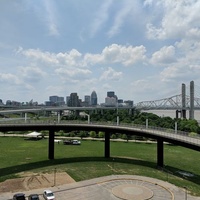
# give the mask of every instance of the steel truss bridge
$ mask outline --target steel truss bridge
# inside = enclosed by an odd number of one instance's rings
[[[147,101],[143,101],[136,104],[135,107],[136,109],[145,110],[166,110],[164,109],[171,110],[182,109],[182,94],[178,94],[180,95],[175,95],[171,97],[168,98],[164,98],[159,100]],[[200,110],[200,98],[194,98],[194,109],[196,110]],[[185,108],[186,110],[190,110],[190,96],[187,95],[186,98],[186,103]]]

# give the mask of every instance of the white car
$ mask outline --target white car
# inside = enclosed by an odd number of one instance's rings
[[[80,145],[82,143],[80,141],[76,140],[72,140],[72,144],[75,145]]]
[[[45,200],[55,200],[55,197],[52,191],[50,190],[44,190],[43,196]]]

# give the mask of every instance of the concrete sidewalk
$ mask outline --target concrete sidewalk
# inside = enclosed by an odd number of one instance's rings
[[[159,200],[185,200],[183,199],[192,200],[200,200],[200,197],[194,197],[188,194],[184,188],[179,188],[167,182],[147,177],[140,176],[126,175],[114,175],[110,176],[102,177],[84,181],[47,188],[51,190],[55,193],[56,200],[64,200],[68,199],[73,200],[116,200],[120,199],[133,200],[142,200],[146,199]],[[39,194],[41,198],[39,199],[43,199],[42,194],[44,189],[48,189],[46,188],[37,189],[28,191],[18,191],[25,193],[26,197],[30,194],[35,193]],[[0,194],[0,200],[7,200],[12,199],[14,193],[4,193]]]

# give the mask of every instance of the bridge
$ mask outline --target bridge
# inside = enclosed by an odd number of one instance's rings
[[[135,135],[154,139],[157,143],[157,167],[164,167],[164,142],[166,142],[181,146],[195,150],[200,152],[200,137],[192,137],[185,133],[177,131],[167,129],[155,128],[149,128],[151,127],[146,128],[141,126],[135,125],[120,125],[105,124],[107,123],[102,124],[98,124],[68,123],[70,124],[64,123],[55,124],[53,123],[44,123],[26,123],[22,124],[18,123],[14,124],[0,124],[0,132],[11,131],[31,131],[29,130],[38,131],[45,130],[49,131],[48,155],[48,159],[54,159],[54,144],[55,132],[62,130],[67,131],[77,130],[94,131],[98,132],[100,131],[105,132],[104,145],[104,157],[109,159],[110,155],[110,137],[112,133],[121,133],[129,135]]]

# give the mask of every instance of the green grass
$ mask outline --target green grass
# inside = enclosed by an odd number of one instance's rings
[[[200,160],[200,152],[195,151],[177,146],[165,145],[164,150],[164,161],[166,168],[169,172],[167,173],[157,169],[157,148],[156,144],[150,143],[115,142],[111,142],[111,158],[104,158],[104,142],[98,141],[82,141],[81,146],[74,146],[59,144],[55,144],[55,160],[48,160],[48,141],[47,139],[36,141],[24,140],[24,137],[0,137],[0,182],[10,178],[18,177],[20,172],[24,171],[43,172],[48,172],[53,173],[54,169],[58,171],[65,171],[77,181],[78,181],[109,175],[116,174],[139,175],[157,178],[171,183],[181,187],[187,186],[188,190],[195,195],[200,196],[200,170],[199,166]],[[178,172],[186,172],[194,175],[192,176],[183,176]]]

